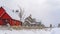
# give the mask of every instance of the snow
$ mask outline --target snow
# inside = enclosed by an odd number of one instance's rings
[[[60,28],[54,28],[53,30],[52,28],[51,34],[60,34]]]
[[[19,16],[17,16],[19,15],[15,13],[11,10],[13,9],[10,9],[5,6],[2,7],[6,10],[6,12],[11,18],[16,20],[20,20]]]
[[[43,29],[27,29],[17,30],[11,29],[13,30],[0,30],[0,33],[3,34],[60,34],[60,28],[52,28],[50,31],[49,27],[47,30]]]
[[[9,34],[48,34],[46,33],[50,34],[50,32],[49,31],[39,30],[11,30],[13,31],[7,30],[0,30],[0,33],[2,34],[6,34],[4,33]]]

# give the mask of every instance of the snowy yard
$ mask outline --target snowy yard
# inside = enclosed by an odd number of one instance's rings
[[[51,29],[35,29],[37,30],[32,29],[28,30],[29,29],[25,30],[26,29],[20,30],[12,30],[14,29],[10,30],[0,30],[0,34],[60,34],[60,28],[52,28],[54,29],[49,30]]]

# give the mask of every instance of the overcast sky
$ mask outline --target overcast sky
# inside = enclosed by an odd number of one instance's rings
[[[37,19],[43,21],[41,22],[47,25],[51,24],[56,25],[59,23],[60,23],[60,0],[0,0],[0,6],[5,6],[11,9],[14,9],[15,10],[19,8],[18,6],[21,6],[22,9],[23,7],[25,11],[25,15],[28,16],[30,15],[28,14],[32,14],[32,18],[33,17]]]

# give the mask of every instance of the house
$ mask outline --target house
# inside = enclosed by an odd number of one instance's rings
[[[41,22],[37,22],[36,19],[31,17],[31,15],[29,16],[25,19],[24,25],[27,26],[25,25],[30,26],[40,26],[41,24]]]
[[[10,26],[22,26],[22,22],[18,20],[19,19],[14,19],[14,15],[15,15],[15,18],[18,18],[16,14],[14,14],[13,14],[12,10],[7,9],[9,8],[4,7],[0,7],[0,25],[5,25],[10,24]]]

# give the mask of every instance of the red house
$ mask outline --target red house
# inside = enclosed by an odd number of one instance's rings
[[[5,25],[10,24],[10,26],[21,26],[22,24],[22,22],[11,18],[6,12],[6,10],[2,7],[0,7],[0,25]]]

